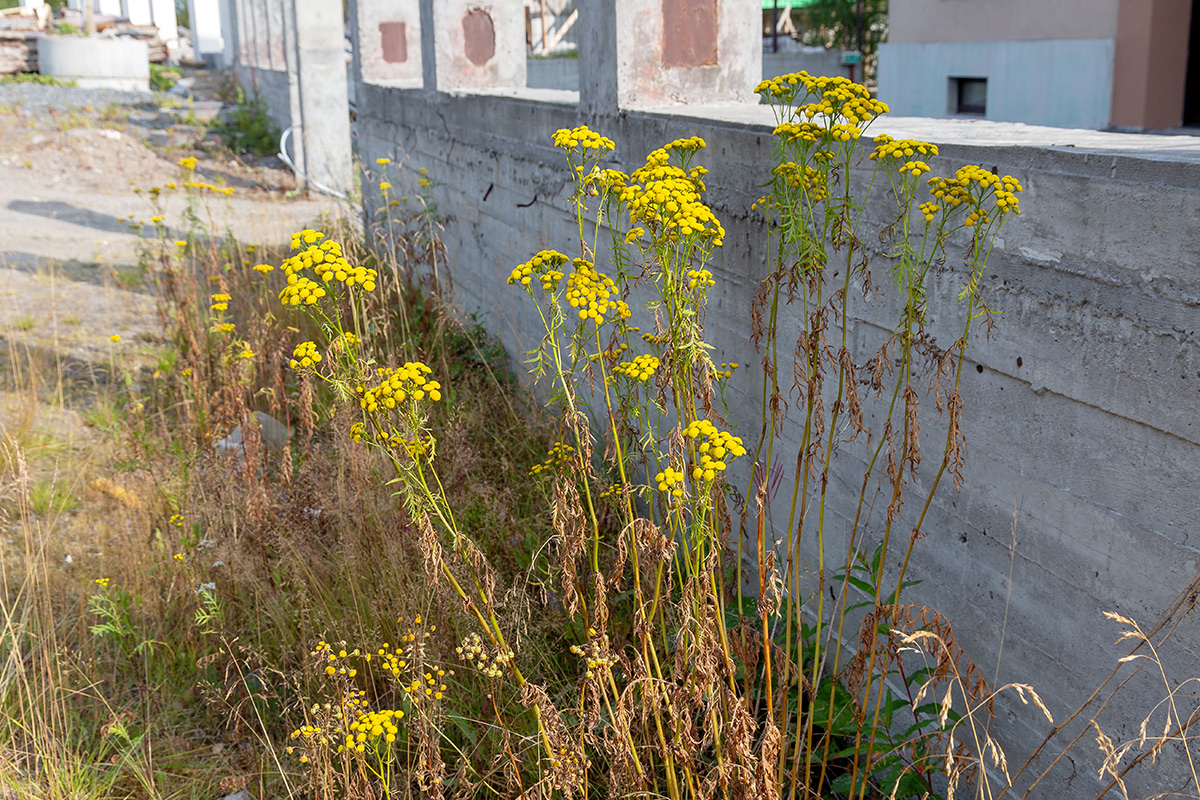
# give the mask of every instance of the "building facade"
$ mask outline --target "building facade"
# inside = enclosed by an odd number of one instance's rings
[[[960,116],[1061,127],[1157,130],[1197,123],[1200,44],[1191,33],[1198,0],[892,0],[889,41],[880,47],[878,77],[880,97],[887,97],[894,113],[907,116],[940,117]]]

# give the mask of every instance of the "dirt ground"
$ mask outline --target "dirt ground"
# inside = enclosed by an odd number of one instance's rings
[[[162,213],[166,240],[223,237],[228,231],[245,244],[286,245],[291,233],[347,211],[338,200],[296,191],[294,175],[276,158],[239,157],[222,148],[187,116],[186,100],[158,95],[175,109],[151,106],[35,107],[0,101],[0,376],[0,472],[8,473],[15,445],[21,450],[31,483],[46,483],[66,496],[79,497],[92,477],[90,469],[104,446],[106,410],[87,386],[105,382],[114,367],[135,377],[141,369],[154,370],[163,342],[141,236],[158,236],[150,218]],[[165,188],[192,179],[233,193],[206,191],[208,210],[183,231],[184,192]],[[66,555],[87,550],[72,543],[76,514],[66,514],[56,526]],[[194,173],[177,165],[185,155],[198,158]],[[156,209],[149,189],[160,187],[162,200]],[[0,558],[14,541],[0,538]],[[0,508],[0,525],[8,512]]]
[[[211,137],[198,139],[191,147],[177,143],[203,134],[202,129],[162,128],[167,111],[129,107],[24,110],[20,105],[4,105],[0,112],[0,334],[8,343],[53,350],[73,360],[108,361],[111,334],[119,334],[127,344],[150,344],[156,335],[153,302],[139,266],[142,234],[155,235],[149,219],[163,213],[167,239],[186,238],[179,226],[185,203],[184,193],[163,188],[161,210],[151,204],[149,189],[190,179],[234,190],[232,195],[211,194],[212,215],[203,222],[216,237],[228,230],[244,243],[275,244],[286,242],[290,233],[340,211],[334,199],[297,193],[293,176],[277,159],[243,159],[213,146]],[[194,174],[183,170],[176,162],[189,154],[199,159]]]

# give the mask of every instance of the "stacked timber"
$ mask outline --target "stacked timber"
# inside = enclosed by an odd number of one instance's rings
[[[38,72],[38,61],[37,40],[41,35],[38,31],[10,30],[0,29],[0,74],[6,74],[32,72]]]

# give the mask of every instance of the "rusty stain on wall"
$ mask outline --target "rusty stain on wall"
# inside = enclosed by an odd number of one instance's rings
[[[716,64],[718,31],[717,0],[662,0],[663,38],[663,64],[668,67],[696,67]]]
[[[402,63],[408,60],[406,22],[381,22],[378,27],[380,31],[382,55],[384,61],[388,63]]]
[[[464,49],[466,57],[475,65],[482,66],[495,55],[495,29],[493,21],[490,15],[486,10],[479,8],[473,8],[467,12],[462,21],[464,38]]]

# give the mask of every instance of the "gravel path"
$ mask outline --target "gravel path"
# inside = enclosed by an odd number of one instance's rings
[[[89,89],[76,87],[30,84],[0,85],[0,106],[15,106],[25,111],[44,110],[65,110],[90,106],[101,109],[113,104],[125,106],[134,106],[155,103],[156,98],[154,92],[128,91],[105,89]]]

